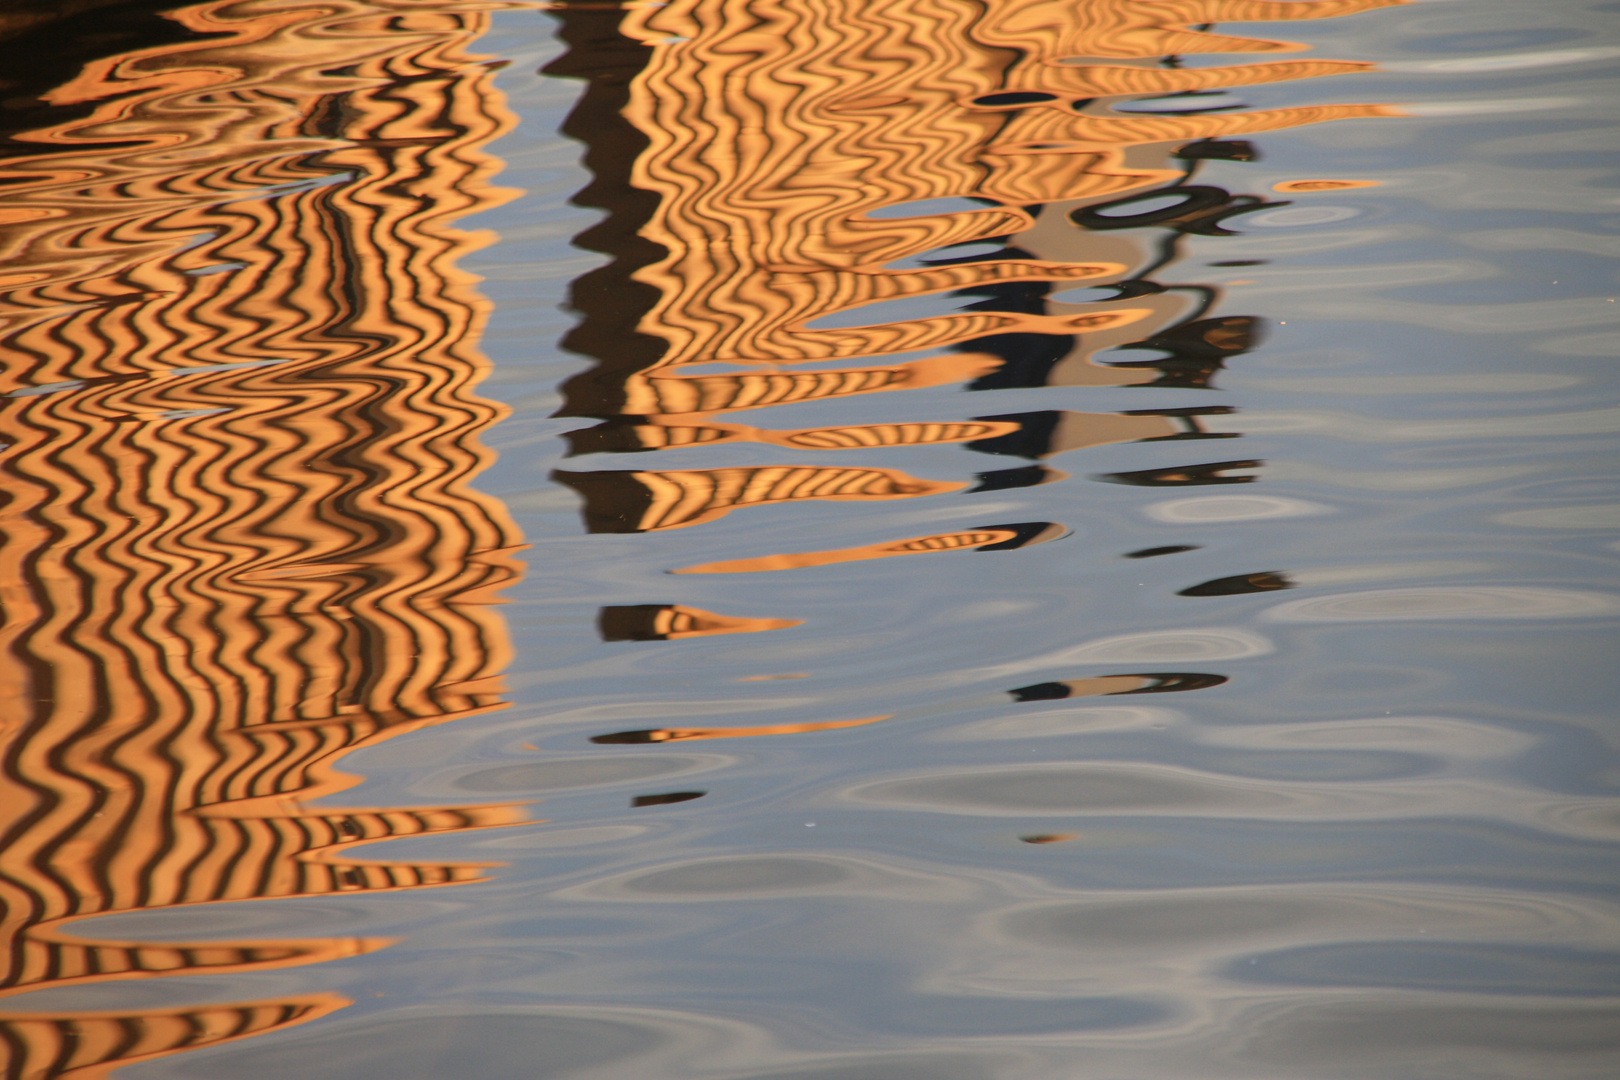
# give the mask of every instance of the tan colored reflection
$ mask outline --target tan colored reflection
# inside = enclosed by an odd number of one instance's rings
[[[695,425],[659,416],[641,424],[608,424],[568,435],[576,453],[657,450],[741,442],[763,443],[799,450],[835,450],[967,442],[1012,434],[1018,430],[1018,424],[998,421],[921,422],[857,425],[789,431],[774,431],[737,424],[711,423]]]
[[[1210,32],[1206,24],[1332,18],[1405,3],[1409,0],[1113,0],[1087,5],[1084,20],[1073,19],[1072,6],[1062,0],[1035,0],[994,6],[982,35],[986,43],[1009,48],[1039,43],[1039,51],[1023,61],[1029,68],[1062,57],[1125,58],[1181,54],[1291,52],[1306,48],[1298,43],[1223,35]]]
[[[1049,685],[1065,688],[1068,692],[1061,697],[1078,697],[1103,696],[1135,692],[1154,686],[1157,680],[1153,676],[1141,675],[1118,675],[1059,681]],[[1059,696],[1054,692],[1052,696]]]
[[[1000,0],[983,10],[916,0],[825,0],[812,6],[780,0],[739,8],[722,0],[681,0],[629,12],[620,29],[651,52],[631,84],[623,114],[650,143],[635,164],[632,184],[659,197],[640,234],[669,253],[632,275],[658,292],[640,330],[668,342],[663,364],[718,360],[798,361],[932,348],[1001,332],[1059,333],[1008,313],[975,312],[844,330],[807,330],[809,320],[883,299],[1014,280],[1083,281],[1117,278],[1125,267],[1112,261],[996,260],[946,267],[893,271],[886,264],[950,244],[1019,232],[1033,224],[1022,206],[1086,197],[1114,197],[1176,178],[1172,167],[1136,163],[1136,148],[1270,130],[1347,117],[1394,115],[1388,106],[1339,105],[1198,116],[1101,114],[1054,108],[998,109],[995,95],[1031,90],[1084,100],[1105,90],[1138,95],[1352,72],[1366,66],[1325,61],[1197,70],[1073,63],[1089,56],[1151,62],[1171,53],[1293,50],[1300,46],[1195,32],[1190,25],[1230,19],[1331,17],[1386,6],[1402,0],[1306,0],[1302,2],[1090,0],[1080,18],[1072,5],[1050,0]],[[969,196],[1001,204],[978,210],[877,221],[870,211],[915,201]],[[824,69],[840,76],[808,79],[801,73]]]
[[[1380,186],[1382,182],[1370,180],[1345,180],[1312,179],[1308,180],[1282,181],[1273,185],[1273,190],[1283,193],[1309,193],[1325,191],[1344,190]]]
[[[750,573],[803,568],[900,556],[962,550],[982,550],[995,545],[1026,546],[1057,538],[1065,532],[1063,526],[1046,523],[1031,523],[1041,528],[998,526],[919,537],[842,550],[784,554],[703,564],[670,571],[677,574]]]
[[[1192,417],[1172,417],[1159,414],[1089,414],[1061,412],[1044,453],[1039,456],[1051,456],[1077,449],[1122,442],[1177,438],[1184,435],[1201,433]]]
[[[1229,408],[1216,408],[1122,413],[1078,413],[1066,411],[980,418],[952,423],[892,423],[775,432],[736,424],[707,423],[701,426],[680,423],[675,417],[646,417],[647,424],[611,422],[567,435],[574,453],[650,451],[715,445],[728,442],[758,442],[794,449],[839,450],[969,442],[974,450],[1042,458],[1077,449],[1122,442],[1217,436],[1200,428],[1196,414],[1207,412],[1227,413]]]
[[[219,0],[149,17],[177,21],[194,34],[96,61],[47,98],[73,119],[18,137],[38,151],[0,161],[12,226],[3,240],[11,284],[0,298],[0,356],[11,395],[0,399],[4,607],[0,677],[8,767],[0,777],[2,994],[110,980],[259,971],[356,955],[388,944],[376,938],[149,944],[78,937],[71,924],[88,916],[233,900],[416,888],[483,880],[482,864],[365,861],[354,849],[379,839],[506,825],[527,819],[518,805],[330,810],[309,803],[359,782],[337,770],[346,753],[411,730],[502,707],[498,677],[510,654],[504,624],[490,606],[519,573],[520,538],[501,504],[466,485],[490,461],[477,436],[502,414],[472,390],[489,366],[476,344],[487,307],[455,260],[481,242],[451,222],[509,197],[486,183],[497,164],[479,148],[512,124],[484,66],[461,49],[484,30],[487,14],[453,2]],[[347,1003],[328,996],[126,1014],[8,1013],[0,1022],[23,1077],[99,1076],[122,1064],[304,1023]]]
[[[737,508],[816,500],[849,501],[880,501],[927,496],[966,488],[963,482],[919,480],[893,469],[822,467],[774,466],[769,467],[586,473],[553,472],[553,478],[574,488],[586,498],[585,519],[589,533],[627,533],[682,528],[717,520]]]
[[[1177,692],[1208,688],[1224,684],[1227,680],[1225,676],[1183,672],[1179,673],[1148,673],[1102,676],[1070,680],[1052,681],[1014,689],[1008,692],[1018,701],[1060,700],[1075,697],[1104,696],[1131,694]]]
[[[801,620],[725,616],[681,605],[635,605],[602,608],[597,624],[604,641],[636,641],[679,640],[688,638],[740,633],[751,633],[790,628],[803,624]]]
[[[67,1078],[74,1080],[101,1080],[123,1066],[200,1048],[246,1039],[317,1020],[350,1003],[333,993],[265,1000],[248,1004],[147,1011],[81,1013],[70,1015],[0,1013],[0,1025],[13,1056],[6,1062],[8,1079]]]
[[[631,374],[622,383],[622,404],[614,403],[607,408],[582,410],[585,415],[635,415],[655,422],[664,414],[714,414],[809,401],[829,400],[872,393],[915,389],[961,382],[991,372],[1002,364],[999,358],[960,353],[925,358],[891,366],[837,369],[809,372],[780,372],[703,375]]]
[[[831,721],[739,728],[672,728],[629,731],[594,737],[590,741],[600,744],[639,744],[676,741],[750,737],[806,733],[863,726],[890,719],[892,714],[853,720]]]

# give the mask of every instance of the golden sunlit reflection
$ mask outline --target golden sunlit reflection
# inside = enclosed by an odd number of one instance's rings
[[[637,744],[794,734],[860,727],[890,719],[888,715],[852,720],[830,721],[734,728],[671,728],[628,731],[592,737],[591,742],[601,744]]]
[[[1042,543],[1062,536],[1067,530],[1061,525],[1043,522],[990,526],[971,530],[917,537],[849,549],[774,555],[704,564],[673,570],[674,574],[720,574],[764,572],[804,568],[901,556],[967,550],[977,551],[1004,550]]]
[[[214,1],[150,15],[140,28],[154,43],[93,62],[45,98],[61,122],[16,136],[0,163],[11,221],[4,248],[12,274],[0,302],[7,397],[0,398],[4,474],[4,651],[0,658],[7,738],[0,873],[7,994],[113,980],[256,972],[358,955],[389,944],[373,938],[158,944],[80,937],[69,927],[83,917],[223,901],[372,892],[482,881],[483,865],[364,861],[353,850],[375,840],[510,825],[529,818],[519,805],[322,810],[310,803],[360,782],[336,769],[345,754],[404,732],[496,709],[511,645],[492,605],[519,573],[520,538],[501,503],[466,486],[491,458],[476,440],[502,413],[472,391],[489,366],[476,344],[488,307],[455,261],[485,241],[451,223],[512,196],[487,184],[498,163],[480,148],[513,124],[481,59],[462,50],[486,29],[488,12],[457,3]],[[333,994],[231,1005],[120,1013],[9,1013],[0,1021],[17,1077],[100,1076],[123,1064],[303,1024],[347,1003]]]
[[[1309,180],[1282,181],[1273,185],[1273,190],[1282,193],[1305,193],[1325,191],[1345,190],[1380,186],[1382,182],[1371,180],[1342,180],[1315,179]]]

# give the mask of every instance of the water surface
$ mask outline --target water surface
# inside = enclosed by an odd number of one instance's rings
[[[0,23],[8,108],[0,169],[4,586],[6,1076],[145,1080],[410,1077],[777,1080],[1598,1078],[1620,1067],[1614,661],[1620,407],[1608,370],[1620,339],[1620,202],[1613,176],[1614,5],[1579,3],[1183,0],[582,3],[226,0],[19,6]]]

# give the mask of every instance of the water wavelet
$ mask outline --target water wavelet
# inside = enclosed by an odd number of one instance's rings
[[[997,666],[991,670],[999,672],[1025,671],[1068,664],[1201,661],[1245,659],[1270,654],[1275,647],[1269,640],[1250,631],[1234,627],[1200,627],[1140,632],[1103,637],[1055,651]]]
[[[1345,813],[1353,804],[1308,786],[1235,782],[1233,778],[1171,766],[1140,763],[1059,762],[1041,765],[997,766],[962,772],[942,772],[922,777],[884,780],[857,785],[843,794],[848,800],[943,813],[986,816],[1024,816],[1034,814],[1091,815],[1111,814],[1282,817],[1313,813],[1333,815]]]
[[[1454,993],[1523,996],[1613,998],[1620,990],[1620,954],[1596,949],[1469,942],[1360,941],[1347,945],[1311,945],[1259,954],[1226,969],[1225,977],[1239,982],[1292,986],[1326,986],[1436,990]]]
[[[1048,709],[1018,710],[1012,714],[951,726],[930,737],[934,742],[981,742],[1061,737],[1085,733],[1164,729],[1171,725],[1185,722],[1186,716],[1172,709],[1135,705],[1090,705],[1083,707],[1066,706]]]
[[[1198,416],[1232,414],[1231,406],[1204,406],[1175,409],[1132,410],[1118,414],[1047,412],[978,417],[963,421],[892,423],[776,431],[736,424],[715,422],[699,416],[616,417],[592,428],[566,433],[571,456],[590,453],[624,453],[717,445],[732,442],[755,442],[795,449],[833,450],[964,443],[974,451],[1039,458],[1072,450],[1115,442],[1239,437],[1237,432],[1208,432],[1197,423]]]
[[[618,417],[592,428],[564,434],[570,445],[569,456],[590,453],[624,453],[715,445],[734,442],[752,442],[803,450],[840,450],[969,442],[1007,435],[1018,429],[1014,423],[989,418],[961,421],[872,424],[782,431],[765,430],[745,425],[705,421],[696,424],[685,418]]]
[[[590,737],[592,743],[611,745],[637,745],[666,742],[766,736],[770,735],[797,734],[864,726],[886,720],[891,716],[878,716],[852,720],[827,721],[742,728],[666,728],[626,731]]]
[[[1198,673],[1132,673],[1089,677],[1016,688],[997,695],[981,695],[944,701],[924,708],[913,708],[890,714],[850,720],[822,721],[747,727],[657,728],[621,731],[591,737],[590,742],[605,745],[642,745],[653,743],[809,733],[862,727],[888,720],[910,720],[1003,705],[1009,696],[1016,704],[1104,696],[1119,696],[1205,689],[1227,683],[1226,676]],[[987,735],[949,735],[945,738],[1018,737],[1031,722],[1018,716],[968,725],[970,729],[992,732]],[[1092,711],[1158,719],[1171,714],[1164,710],[1118,708]]]
[[[702,797],[708,792],[700,791],[679,791],[664,793],[636,796],[632,798],[630,804],[632,808],[640,808],[681,803],[694,800]]]
[[[1237,432],[1209,432],[1200,426],[1197,417],[1208,415],[1228,415],[1235,411],[1231,406],[1207,406],[1175,409],[1133,410],[1116,414],[1103,414],[1054,411],[982,417],[975,419],[1007,426],[1013,429],[970,440],[967,448],[981,452],[1039,459],[1083,448],[1121,442],[1144,442],[1237,437]]]
[[[1076,697],[1175,692],[1208,688],[1225,684],[1228,680],[1226,676],[1198,673],[1145,673],[1141,674],[1102,676],[1040,683],[1008,691],[1014,700],[1021,702],[1066,699]]]
[[[1281,496],[1235,495],[1206,495],[1164,501],[1142,507],[1142,513],[1157,521],[1176,524],[1202,524],[1318,516],[1331,513],[1333,508],[1312,501]]]
[[[573,472],[554,470],[551,478],[572,488],[585,497],[583,516],[588,533],[635,533],[688,527],[718,520],[737,508],[799,502],[804,500],[873,501],[914,498],[963,490],[965,482],[920,480],[894,469],[825,466],[770,466],[766,467],[689,470]]]
[[[1216,579],[1179,590],[1176,595],[1194,597],[1204,597],[1238,595],[1287,589],[1296,587],[1295,581],[1285,573],[1278,571],[1262,571]]]
[[[632,605],[603,607],[598,614],[598,631],[603,641],[660,641],[738,633],[751,633],[790,628],[801,625],[803,620],[725,616],[681,605]]]
[[[1507,511],[1493,516],[1493,521],[1511,526],[1545,529],[1594,530],[1620,528],[1620,505],[1610,504],[1560,506],[1527,510]]]
[[[959,382],[995,370],[998,360],[970,355],[942,355],[887,366],[784,372],[778,371],[691,375],[632,373],[615,382],[568,383],[568,400],[558,416],[639,417],[655,423],[664,416],[690,423],[715,414],[794,403],[838,399],[874,393],[925,388]]]
[[[1263,616],[1271,621],[1312,623],[1465,619],[1610,618],[1620,614],[1620,597],[1606,592],[1545,587],[1480,585],[1447,587],[1420,587],[1351,593],[1295,600],[1269,609]]]
[[[1323,191],[1337,191],[1380,186],[1383,181],[1369,180],[1305,179],[1288,181],[1279,181],[1273,185],[1273,190],[1283,193],[1311,193]]]
[[[1236,575],[1212,580],[1180,590],[1178,596],[1226,596],[1294,588],[1309,588],[1409,578],[1487,572],[1496,568],[1492,563],[1474,560],[1449,559],[1427,561],[1304,567],[1283,571],[1267,571]]]
[[[1133,673],[1101,676],[1043,683],[1009,690],[1005,694],[1017,703],[1024,703],[1101,696],[1117,696],[1197,690],[1223,685],[1229,680],[1224,676],[1199,673]],[[858,719],[730,728],[668,728],[640,729],[593,736],[590,742],[608,745],[637,745],[666,742],[806,733],[860,727],[892,719],[910,719],[920,711],[915,710]],[[991,704],[994,699],[984,695],[945,702],[921,711],[932,717],[944,711],[966,711]],[[1028,721],[1014,718],[982,722],[969,727],[997,733],[986,737],[1004,737],[1005,732],[1019,733]],[[1136,719],[1168,715],[1165,710],[1120,708],[1111,711],[1127,714]],[[1105,709],[1095,709],[1091,712],[1111,712]],[[980,737],[963,734],[961,738]]]
[[[1038,544],[1062,537],[1069,531],[1063,525],[1047,522],[1032,522],[1005,525],[983,526],[963,531],[919,537],[841,550],[783,554],[704,564],[672,570],[676,574],[752,573],[804,568],[902,556],[964,550],[981,551],[1010,550]]]
[[[1198,486],[1251,483],[1260,477],[1240,474],[1227,475],[1230,470],[1259,468],[1265,465],[1265,461],[1249,459],[1184,466],[1094,475],[1093,479],[1111,483],[1149,487],[1174,486]]]
[[[666,775],[687,773],[713,767],[713,763],[699,758],[665,756],[657,758],[573,758],[569,760],[493,767],[456,776],[451,786],[458,790],[485,793],[527,793],[628,783]]]

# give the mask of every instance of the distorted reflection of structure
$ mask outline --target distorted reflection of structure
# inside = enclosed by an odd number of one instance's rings
[[[1204,426],[1203,417],[1236,412],[1228,406],[1086,412],[1056,410],[773,429],[739,422],[728,414],[954,384],[976,391],[1061,386],[1207,389],[1224,364],[1261,343],[1260,318],[1219,312],[1220,287],[1157,281],[1179,257],[1182,237],[1229,235],[1238,216],[1278,202],[1193,181],[1205,161],[1252,162],[1260,152],[1242,136],[1332,120],[1399,115],[1391,106],[1359,104],[1256,110],[1206,100],[1234,87],[1369,71],[1370,64],[1308,58],[1188,68],[1184,54],[1290,53],[1302,45],[1212,33],[1213,22],[1334,18],[1405,0],[1084,0],[1002,0],[967,6],[920,0],[677,0],[663,5],[562,5],[557,12],[570,51],[545,70],[586,84],[564,131],[585,143],[593,179],[575,201],[608,213],[576,242],[613,260],[573,283],[572,304],[584,317],[563,343],[595,364],[566,383],[562,415],[600,420],[566,435],[571,455],[691,452],[722,446],[844,452],[838,462],[558,471],[553,477],[581,494],[589,533],[655,532],[719,521],[736,508],[826,500],[897,500],[960,492],[966,484],[911,476],[879,464],[886,449],[940,444],[1035,461],[1104,444],[1236,437]],[[1062,524],[966,525],[910,539],[701,563],[674,574],[728,574],[801,569],[937,552],[1014,550],[1065,534]],[[1219,675],[1116,675],[1019,689],[1017,699],[1201,689],[1226,681]],[[1140,486],[1249,483],[1257,459],[1111,473],[1095,479]],[[677,606],[604,608],[601,633],[610,640],[667,640]],[[979,472],[973,493],[1055,482],[1067,474],[1036,464]],[[709,728],[622,732],[599,741],[634,742],[720,737]],[[1357,183],[1303,180],[1276,187],[1289,194]],[[787,729],[750,727],[729,735],[778,733]],[[1135,557],[1197,549],[1174,544]]]
[[[594,180],[575,200],[610,213],[577,241],[614,259],[575,282],[572,302],[585,318],[564,342],[597,362],[566,385],[562,414],[606,421],[568,435],[573,454],[646,452],[748,441],[804,450],[867,450],[944,443],[1035,458],[1108,442],[1212,436],[1190,418],[1214,410],[1140,411],[1125,415],[1051,413],[771,430],[720,420],[728,412],[959,382],[977,390],[1054,385],[1205,387],[1223,364],[1259,341],[1258,318],[1214,313],[1216,286],[1158,284],[1150,276],[1176,260],[1181,235],[1225,235],[1224,222],[1269,203],[1190,180],[1204,160],[1253,160],[1258,151],[1238,136],[1330,120],[1398,114],[1388,105],[1339,105],[1251,111],[1201,101],[1232,87],[1368,71],[1368,63],[1310,59],[1185,68],[1179,54],[1296,52],[1300,45],[1209,33],[1210,22],[1337,17],[1402,1],[1089,0],[1083,16],[1054,0],[1007,0],[969,9],[918,1],[729,4],[712,0],[616,9],[566,6],[558,13],[570,51],[546,71],[584,80],[587,88],[564,130],[585,142]],[[908,478],[870,485],[878,469],[763,465],[756,469],[560,472],[556,478],[584,493],[590,532],[650,531],[717,520],[732,507],[812,497],[858,476],[869,498],[915,497],[960,490],[950,482]],[[882,365],[783,372],[780,365],[950,349]],[[985,473],[976,491],[1061,479],[1048,469],[1029,468]],[[958,309],[931,315],[889,313],[889,303],[932,295],[958,298]],[[1131,111],[1131,102],[1187,98],[1187,110]],[[681,367],[719,361],[744,370],[682,374]]]
[[[156,944],[78,936],[73,919],[199,903],[412,888],[481,880],[480,864],[365,862],[351,849],[371,840],[510,824],[528,816],[515,805],[321,810],[309,802],[358,782],[336,770],[341,756],[399,733],[501,707],[499,676],[510,651],[503,622],[488,605],[517,574],[518,535],[500,503],[466,486],[490,458],[476,439],[501,413],[472,390],[488,366],[476,344],[486,307],[455,262],[476,240],[450,223],[509,196],[487,185],[497,163],[479,148],[512,123],[483,64],[462,49],[485,29],[486,12],[454,2],[216,0],[160,12],[120,9],[99,55],[76,55],[0,152],[6,198],[0,337],[8,395],[0,399],[4,509],[5,649],[0,655],[7,763],[0,784],[4,994],[110,980],[259,971],[355,955],[387,943],[363,938]],[[297,1025],[347,1004],[333,993],[242,1003],[114,1013],[10,1013],[0,1019],[10,1078],[99,1077],[119,1065]],[[72,4],[0,28],[18,48],[67,34],[111,4]]]

